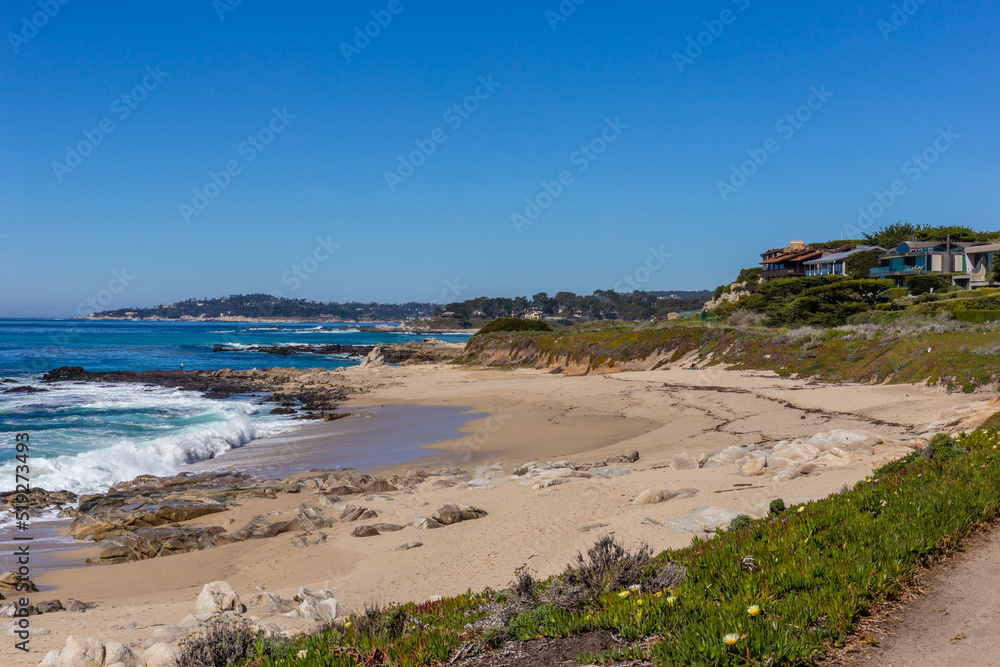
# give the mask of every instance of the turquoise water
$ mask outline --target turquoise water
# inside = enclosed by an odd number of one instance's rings
[[[266,323],[85,322],[41,320],[0,320],[0,379],[9,378],[18,382],[0,384],[0,390],[31,385],[49,390],[41,393],[0,393],[0,492],[15,488],[13,433],[28,432],[32,437],[31,484],[51,490],[65,489],[80,493],[100,491],[140,474],[173,475],[185,465],[214,458],[258,438],[282,432],[301,424],[286,416],[269,415],[272,405],[260,403],[263,397],[246,396],[223,400],[203,398],[199,393],[134,384],[61,383],[42,385],[41,374],[66,364],[92,370],[194,369],[290,367],[311,368],[338,368],[358,364],[359,358],[307,353],[283,356],[254,352],[252,346],[345,344],[358,345],[419,340],[425,336],[369,332],[356,328],[337,330],[326,324],[278,324],[279,330]],[[445,335],[440,338],[464,343],[468,335]],[[213,352],[217,345],[233,351]]]

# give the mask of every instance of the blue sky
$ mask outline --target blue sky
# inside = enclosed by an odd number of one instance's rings
[[[849,236],[862,208],[879,213],[878,196],[900,180],[905,189],[872,220],[872,228],[899,220],[1000,229],[1000,90],[1000,9],[992,2],[800,2],[612,3],[605,0],[471,3],[411,0],[277,5],[256,0],[107,1],[7,0],[0,9],[0,119],[0,316],[70,316],[98,300],[103,307],[148,306],[188,298],[257,291],[318,300],[432,301],[611,288],[630,275],[645,289],[703,289],[728,281],[769,247]],[[652,255],[667,255],[658,271],[638,271]]]

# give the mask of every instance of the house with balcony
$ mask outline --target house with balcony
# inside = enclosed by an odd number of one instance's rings
[[[936,274],[966,274],[968,267],[966,248],[979,244],[960,242],[953,242],[948,239],[944,241],[930,241],[920,242],[913,240],[901,242],[896,248],[880,256],[880,266],[870,269],[871,278],[885,278],[892,279],[900,286],[904,285],[907,277],[915,275]]]
[[[849,251],[852,245],[848,244],[835,249],[817,248],[813,246],[806,246],[804,242],[792,240],[788,247],[772,249],[761,254],[762,276],[763,281],[784,277],[803,277],[808,275],[809,267],[808,262],[819,259],[832,254]]]
[[[847,275],[846,265],[848,258],[856,253],[874,250],[885,251],[883,247],[875,246],[859,245],[853,249],[844,251],[834,252],[821,257],[803,262],[806,268],[806,276]]]
[[[973,289],[996,285],[989,277],[990,269],[995,261],[1000,261],[1000,242],[980,243],[970,245],[965,248],[966,262],[966,276],[955,276],[954,283],[968,289]]]

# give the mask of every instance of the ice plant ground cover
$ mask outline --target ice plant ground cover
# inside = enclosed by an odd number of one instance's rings
[[[448,661],[457,653],[495,650],[509,641],[568,637],[609,630],[625,638],[625,642],[597,654],[578,656],[582,663],[644,658],[658,665],[807,665],[831,646],[842,645],[855,620],[871,606],[896,594],[909,583],[916,569],[950,551],[975,527],[1000,515],[1000,449],[1000,430],[982,429],[967,435],[937,437],[927,449],[875,471],[872,476],[839,494],[760,519],[681,549],[650,557],[638,575],[643,582],[604,591],[581,608],[563,604],[552,593],[579,579],[580,568],[538,583],[521,574],[516,584],[506,591],[473,593],[419,605],[412,603],[356,615],[350,621],[314,635],[291,640],[265,641],[246,630],[247,658],[235,664],[268,667],[287,665],[352,667],[360,665],[430,665]],[[664,580],[662,566],[687,569],[681,583],[656,591],[649,584]],[[535,600],[534,604],[511,606],[513,600]],[[617,584],[619,580],[612,576],[600,580]]]

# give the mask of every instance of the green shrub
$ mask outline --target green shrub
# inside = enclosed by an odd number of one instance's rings
[[[1000,310],[959,310],[951,312],[956,320],[979,324],[1000,320]]]
[[[980,428],[984,430],[991,429],[1000,429],[1000,412],[997,412],[992,415],[984,422]]]
[[[889,290],[889,294],[892,299],[899,299],[909,295],[909,290],[903,286],[898,288],[894,288]]]
[[[538,320],[531,320],[516,318],[500,318],[490,322],[480,329],[475,335],[480,335],[499,332],[551,332],[552,328],[545,322]]]
[[[737,531],[749,527],[752,523],[752,519],[748,515],[740,514],[732,520],[729,526],[729,531]]]
[[[928,446],[927,454],[928,458],[935,460],[941,460],[958,457],[963,457],[968,454],[967,450],[960,446],[947,434],[939,433],[933,437]]]
[[[925,294],[933,291],[938,292],[948,289],[952,284],[952,277],[948,274],[928,274],[926,275],[918,275],[907,277],[906,284],[912,294],[917,295]]]
[[[180,645],[181,657],[179,663],[188,667],[227,667],[232,664],[240,664],[248,658],[280,654],[284,647],[283,643],[269,638],[262,632],[254,631],[245,619],[232,622],[219,619],[210,621],[198,633],[183,640]]]
[[[485,630],[482,635],[481,640],[484,646],[494,649],[500,648],[505,643],[509,637],[507,629],[502,627],[492,627]]]
[[[741,269],[736,282],[746,283],[759,281],[762,276],[762,267],[754,267],[752,268],[747,268]]]
[[[553,604],[545,604],[525,611],[511,618],[506,631],[513,639],[531,639],[545,633],[546,628],[556,624],[563,612]]]
[[[771,515],[778,515],[786,511],[786,507],[784,501],[780,498],[771,501],[769,505],[769,511]]]

